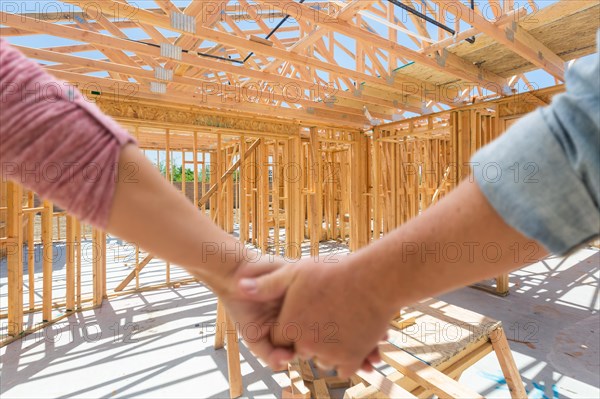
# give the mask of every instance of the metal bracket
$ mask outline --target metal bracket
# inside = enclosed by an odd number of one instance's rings
[[[174,45],[170,43],[161,43],[160,46],[160,55],[163,57],[171,58],[177,60],[181,60],[182,58],[182,48],[178,46]]]
[[[166,69],[162,67],[156,67],[155,70],[155,78],[159,80],[166,81],[172,81],[173,79],[173,70],[169,69]]]
[[[167,87],[165,83],[160,82],[156,82],[152,81],[151,83],[150,81],[150,91],[154,93],[161,94],[166,94],[167,90]]]
[[[171,13],[170,18],[170,23],[172,28],[179,30],[191,33],[196,33],[196,22],[194,17],[181,13]]]

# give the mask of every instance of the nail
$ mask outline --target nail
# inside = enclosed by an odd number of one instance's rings
[[[240,280],[239,285],[241,289],[250,294],[256,294],[258,291],[258,287],[256,279],[248,278],[244,278]]]

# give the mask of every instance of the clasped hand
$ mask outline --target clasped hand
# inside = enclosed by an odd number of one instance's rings
[[[315,358],[321,368],[335,369],[341,377],[349,377],[360,368],[370,371],[372,363],[380,361],[377,345],[386,333],[388,323],[394,312],[368,283],[369,279],[367,268],[353,267],[349,256],[318,262],[310,258],[292,264],[273,258],[242,262],[232,276],[229,292],[221,297],[249,348],[272,368],[279,369],[296,356],[305,359]]]

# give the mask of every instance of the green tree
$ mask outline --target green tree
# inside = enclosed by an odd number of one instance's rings
[[[178,166],[172,165],[171,170],[172,181],[177,182],[182,182],[182,166]],[[186,182],[194,182],[194,171],[186,167],[185,172],[185,176]],[[159,171],[162,175],[166,177],[166,167],[165,162],[161,161],[158,166]],[[207,171],[204,182],[209,182],[210,177],[210,173],[211,172]],[[201,171],[198,174],[198,182],[203,182],[202,175]]]

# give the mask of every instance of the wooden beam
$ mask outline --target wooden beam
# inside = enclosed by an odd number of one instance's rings
[[[66,310],[71,311],[75,310],[75,285],[76,241],[76,221],[74,217],[70,215],[67,215],[66,220],[66,261],[65,265],[66,271],[66,289],[65,293],[66,301]]]
[[[452,13],[458,17],[505,46],[528,61],[549,73],[556,78],[564,81],[564,77],[565,69],[563,60],[547,47],[534,37],[517,22],[515,21],[503,30],[488,20],[480,14],[474,11],[458,0],[433,0],[439,7]]]
[[[67,3],[72,3],[81,6],[88,4],[92,4],[101,9],[103,13],[113,18],[118,18],[129,12],[133,14],[137,20],[159,27],[195,37],[199,39],[204,39],[252,52],[266,56],[286,59],[298,65],[313,67],[325,71],[350,76],[357,81],[366,81],[378,85],[391,86],[383,79],[359,73],[354,70],[333,65],[315,58],[305,56],[274,47],[269,47],[231,34],[197,26],[196,33],[191,33],[172,27],[168,16],[161,15],[115,0],[66,0]],[[279,4],[272,5],[277,8]]]
[[[154,72],[152,71],[112,62],[99,61],[72,55],[58,53],[41,49],[37,49],[15,45],[14,47],[30,58],[38,59],[94,69],[101,71],[111,71],[148,79],[154,79]],[[305,99],[302,92],[302,98],[272,91],[242,89],[233,86],[233,95],[238,102],[246,102],[251,103],[254,97],[265,99],[270,98],[291,103],[299,104],[307,108],[312,108],[327,111],[333,111],[359,115],[363,116],[363,103],[358,104],[346,101],[343,106],[338,102],[330,105]],[[204,95],[217,98],[221,100],[230,96],[232,86],[201,79],[182,76],[173,76],[173,82],[195,89],[202,88],[211,92]],[[393,112],[396,108],[388,108]]]
[[[232,318],[228,315],[226,315],[226,332],[227,356],[228,374],[230,389],[230,398],[236,398],[242,395],[243,391],[243,385],[241,369],[238,332]]]
[[[420,50],[421,53],[428,54],[432,53],[436,51],[440,51],[454,44],[456,44],[470,37],[480,34],[480,30],[476,28],[469,28],[443,40],[437,42]],[[527,15],[527,10],[525,7],[519,8],[501,16],[492,22],[497,28],[503,28],[507,25],[522,18]]]
[[[367,31],[346,21],[333,18],[323,12],[306,5],[297,3],[292,0],[282,0],[274,3],[267,0],[257,0],[257,2],[267,4],[278,9],[287,10],[293,18],[309,21],[314,24],[322,26],[326,29],[335,31],[345,35],[369,46],[375,46],[440,71],[448,73],[470,82],[474,82],[486,87],[492,91],[501,93],[507,85],[505,79],[489,71],[475,66],[452,53],[446,53],[436,59],[420,53],[399,44],[390,41],[376,34]],[[404,78],[400,73],[393,76],[401,82]]]
[[[23,218],[22,203],[22,187],[16,183],[8,181],[7,184],[7,241],[10,245],[7,251],[8,287],[8,335],[13,337],[18,336],[22,333],[23,329],[23,249],[22,222]],[[35,266],[29,265],[30,270]]]
[[[481,395],[462,385],[448,376],[430,366],[391,344],[386,342],[379,345],[379,347],[382,359],[406,376],[431,391],[436,395],[442,398],[469,399],[484,399]]]
[[[393,89],[394,85],[382,78],[369,75],[303,55],[293,53],[288,50],[265,46],[235,35],[198,26],[194,34],[171,27],[169,17],[161,15],[115,0],[69,0],[65,2],[79,5],[92,4],[96,7],[100,7],[103,13],[109,16],[118,18],[128,14],[135,15],[136,20],[177,32],[200,39],[204,39],[250,52],[265,56],[288,60],[293,63],[303,66],[311,67],[343,76],[349,76],[357,82],[366,82],[389,89]],[[396,75],[396,83],[406,83],[426,87],[426,82],[405,76]],[[389,50],[390,42],[374,34],[368,38],[375,40],[384,40],[384,48]],[[477,74],[470,75],[473,78],[484,75],[483,71],[477,70]],[[461,66],[468,68],[474,68],[472,64],[465,63]],[[350,32],[357,29],[342,21],[349,26]],[[271,5],[276,8],[280,7],[279,2]],[[320,18],[328,18],[326,14],[321,13]],[[425,95],[431,95],[427,90],[422,90]],[[292,2],[293,6],[306,7]],[[309,13],[314,13],[311,9],[307,7]],[[430,61],[432,66],[436,61]],[[416,55],[420,55],[416,52],[412,52]],[[422,59],[428,59],[425,55]],[[399,46],[394,44],[393,48]]]
[[[98,46],[119,49],[124,49],[140,54],[146,54],[158,58],[160,57],[160,49],[156,47],[84,30],[67,27],[3,12],[0,12],[3,21],[8,25],[19,26],[43,34],[47,34],[65,38],[87,42]],[[203,65],[208,68],[232,74],[236,76],[244,76],[279,85],[278,87],[293,88],[297,88],[301,92],[311,89],[315,90],[315,83],[293,78],[285,77],[267,72],[234,66],[231,63],[202,58],[183,52],[180,63],[191,66]],[[362,95],[358,97],[349,92],[337,91],[334,96],[351,100],[360,100],[364,102],[370,102],[392,108],[396,108],[405,106],[410,107],[410,103],[404,104],[403,100],[398,101],[386,100],[374,96]],[[388,91],[397,93],[400,99],[414,94],[414,90],[419,85],[401,88],[383,87]],[[320,92],[327,89],[319,87]],[[418,111],[415,109],[408,109],[412,112]],[[295,95],[288,91],[287,95]],[[139,68],[142,74],[143,69]]]
[[[136,266],[126,277],[114,290],[116,292],[123,291],[126,287],[136,276],[142,269],[154,259],[154,255],[148,254],[140,263],[136,265]]]
[[[490,339],[495,352],[506,380],[512,398],[526,398],[527,396],[520,374],[513,357],[504,332],[503,328],[500,327],[490,333]]]
[[[52,225],[53,205],[48,201],[44,201],[43,205],[45,209],[42,213],[42,232],[43,258],[42,262],[43,280],[43,321],[52,321],[52,293],[53,253],[53,246],[52,241],[53,233]]]
[[[242,111],[238,102],[233,101],[225,102],[216,99],[206,98],[201,101],[193,94],[172,91],[166,94],[155,94],[136,83],[106,78],[101,78],[63,71],[52,71],[51,73],[60,79],[76,84],[80,87],[86,87],[94,91],[100,89],[103,95],[116,96],[125,99],[149,99],[167,101],[187,106],[194,105],[239,113],[244,112],[252,112],[263,115],[268,114],[276,114],[299,123],[311,123],[332,124],[354,128],[364,128],[364,116],[353,115],[318,109],[299,110],[290,108],[284,108],[256,103],[245,103]]]
[[[406,390],[387,378],[383,375],[376,371],[367,372],[362,370],[357,371],[357,376],[376,388],[379,392],[380,391],[389,398],[405,398],[407,399],[414,398],[416,397]]]

